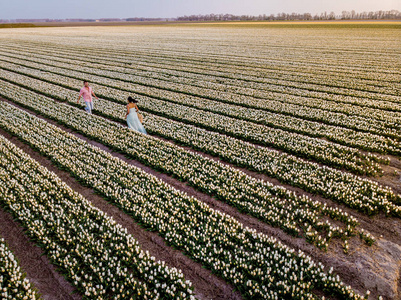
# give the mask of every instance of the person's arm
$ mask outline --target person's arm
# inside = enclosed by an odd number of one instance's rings
[[[135,104],[134,103],[136,111],[137,112],[139,112],[139,109],[137,105]]]
[[[82,90],[81,90],[78,97],[77,101],[77,105],[78,104],[81,97],[83,93]]]
[[[126,119],[130,111],[130,108],[128,104],[127,106],[127,112],[125,116],[125,120]]]
[[[92,89],[92,94],[98,101],[98,98],[93,91]]]

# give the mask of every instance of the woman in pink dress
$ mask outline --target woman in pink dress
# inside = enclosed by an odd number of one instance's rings
[[[98,98],[94,93],[91,87],[89,86],[88,81],[84,81],[84,86],[85,87],[81,88],[80,93],[77,102],[78,104],[81,97],[81,95],[84,99],[85,103],[85,109],[86,111],[91,114],[93,109],[93,107],[92,94],[97,100]]]

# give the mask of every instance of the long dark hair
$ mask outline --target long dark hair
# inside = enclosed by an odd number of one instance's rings
[[[138,101],[130,96],[128,98],[128,102],[131,103],[138,103]]]

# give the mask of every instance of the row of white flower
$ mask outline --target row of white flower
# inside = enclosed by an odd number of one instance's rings
[[[266,173],[270,176],[278,178],[286,183],[301,187],[308,191],[321,194],[340,202],[344,202],[353,207],[352,202],[344,201],[359,198],[363,202],[370,198],[372,193],[383,196],[390,202],[399,203],[399,195],[395,195],[390,188],[381,186],[376,182],[358,177],[351,174],[303,160],[290,155],[254,145],[225,135],[210,131],[155,115],[144,113],[146,127],[152,132],[160,136],[175,140],[180,143],[190,146],[195,150],[200,150],[220,157],[241,166],[245,166],[257,171]],[[28,88],[52,98],[46,100],[58,99],[76,106],[75,99],[75,92],[53,84],[40,82],[43,86],[39,88]],[[125,123],[124,115],[125,107],[112,101],[104,100],[98,100],[95,105],[96,113],[121,123]],[[10,95],[3,94],[9,98],[16,85],[1,82],[5,86],[9,85]],[[31,82],[33,87],[36,83],[35,79],[29,78],[27,83]],[[369,209],[364,212],[374,213],[377,211]],[[22,93],[30,93],[22,88]],[[326,186],[325,182],[331,182],[330,186]],[[31,93],[31,97],[35,97],[35,93]],[[317,177],[316,172],[323,175]],[[331,191],[337,191],[334,196]],[[362,200],[364,196],[369,197]],[[82,103],[77,106],[82,107]]]
[[[310,82],[311,74],[304,80],[300,79],[299,71],[291,76],[284,70],[273,70],[270,72],[263,71],[263,77],[260,71],[250,70],[248,65],[244,67],[247,71],[244,76],[240,76],[241,80],[247,79],[245,87],[252,88],[256,90],[274,93],[284,93],[289,95],[313,97],[315,98],[333,100],[333,96],[337,96],[335,99],[339,98],[345,101],[349,99],[365,102],[371,100],[386,101],[377,107],[386,107],[391,110],[396,109],[389,102],[397,102],[397,90],[395,85],[390,83],[383,87],[375,86],[375,82],[368,84],[363,84],[359,81],[335,82],[337,77],[321,76],[313,77],[315,82]],[[190,59],[186,64],[197,66],[212,68],[216,66],[216,62],[214,61],[207,63],[198,59]],[[242,67],[225,68],[225,71],[234,74],[243,73],[244,66]],[[110,59],[110,55],[117,61],[119,56],[108,53],[108,55],[101,53],[99,58],[104,57]],[[67,55],[75,57],[77,53],[72,53],[67,51]],[[203,87],[210,88],[210,83],[207,81]],[[86,51],[88,56],[93,57],[93,52]],[[61,55],[59,50],[66,50],[64,49],[56,49],[57,56]],[[190,85],[200,87],[201,82]],[[136,60],[129,59],[129,63],[133,64]],[[220,59],[219,64],[224,64],[224,59]],[[153,56],[153,63],[156,58]],[[79,54],[83,54],[81,49]],[[194,91],[198,90],[194,87]],[[45,47],[44,50],[49,50]],[[215,91],[216,95],[219,92]]]
[[[75,61],[71,60],[61,63],[52,61],[49,57],[45,59],[32,58],[26,55],[16,55],[11,57],[12,60],[18,63],[36,67],[40,64],[42,70],[46,70],[45,64],[50,67],[49,71],[59,74],[63,74],[63,70],[73,71],[77,71],[83,74],[94,75],[120,81],[131,83],[131,92],[136,92],[135,88],[138,84],[148,87],[146,95],[165,100],[173,99],[177,99],[177,93],[185,93],[183,97],[179,97],[176,103],[244,120],[255,123],[299,133],[314,137],[323,137],[338,143],[365,150],[369,150],[384,153],[401,154],[401,146],[400,142],[384,137],[384,135],[390,135],[401,139],[401,124],[381,122],[369,119],[364,120],[364,132],[342,127],[349,122],[342,119],[341,126],[335,126],[307,120],[292,116],[275,113],[253,108],[246,108],[237,104],[245,102],[247,100],[239,100],[240,96],[235,93],[228,98],[237,105],[227,104],[228,100],[220,98],[215,101],[209,99],[214,99],[215,89],[197,93],[189,89],[190,85],[184,84],[185,78],[180,79],[179,86],[172,86],[171,82],[157,79],[145,79],[136,73],[110,71],[106,66],[94,68],[93,66],[89,67],[78,65],[73,65]],[[348,116],[347,116],[347,120],[354,120]],[[71,75],[76,78],[76,72]],[[374,130],[376,134],[368,133]],[[372,126],[372,122],[375,123],[376,127]],[[249,96],[242,98],[249,99]],[[208,95],[205,100],[204,95]]]
[[[57,56],[61,58],[71,58],[72,55],[75,59],[84,58],[86,62],[96,63],[103,60],[114,67],[116,62],[130,63],[130,67],[134,68],[139,71],[143,70],[154,72],[160,72],[160,70],[156,71],[152,66],[158,64],[162,65],[163,71],[169,70],[176,76],[182,76],[180,72],[185,71],[185,76],[197,74],[195,71],[201,70],[200,74],[216,75],[210,70],[211,63],[215,65],[215,61],[208,61],[198,59],[190,58],[188,62],[183,61],[182,57],[178,58],[171,56],[166,59],[166,56],[160,57],[156,55],[152,55],[151,59],[144,53],[122,53],[110,51],[100,51],[96,53],[96,59],[93,59],[93,50],[81,49],[77,50],[72,48],[63,48],[46,45],[47,46],[31,44],[29,46],[30,51],[38,55],[49,56]],[[306,72],[288,65],[283,65],[279,67],[271,65],[263,70],[264,77],[260,78],[260,71],[255,71],[255,67],[249,68],[245,71],[245,68],[232,65],[224,69],[230,71],[232,76],[236,76],[240,72],[241,76],[231,78],[257,82],[263,82],[265,76],[269,79],[279,79],[294,82],[299,82],[317,84],[324,82],[327,86],[358,89],[382,93],[386,94],[390,92],[394,89],[394,84],[385,77],[380,77],[380,81],[370,78],[363,78],[359,72],[330,71],[336,77],[330,76],[318,69],[313,69]],[[3,50],[7,50],[26,51],[26,45],[9,44],[3,43]],[[351,74],[359,80],[350,81],[348,77]],[[227,78],[227,72],[224,74],[219,74],[222,78]],[[171,61],[177,63],[172,66]]]
[[[251,89],[250,94],[243,98],[238,96],[226,102],[248,106],[300,117],[306,119],[319,121],[329,124],[375,133],[380,133],[385,128],[383,134],[392,137],[399,135],[399,124],[401,119],[398,113],[373,109],[368,107],[382,107],[383,102],[366,100],[362,107],[343,103],[338,103],[315,98],[301,97],[272,92],[259,94],[264,85],[256,87],[259,89]],[[159,79],[171,80],[178,76],[169,70],[176,71],[177,64],[166,63],[164,59],[159,61],[155,56],[150,60],[143,56],[137,57],[130,56],[129,60],[113,55],[102,53],[97,53],[96,58],[92,58],[93,54],[93,48],[88,55],[85,49],[80,49],[79,52],[72,51],[74,57],[82,57],[85,62],[76,64],[87,65],[88,61],[94,66],[101,68],[111,67],[124,73],[138,72],[137,66],[142,67],[140,74],[146,76],[150,71],[152,75],[162,73],[167,70],[169,71],[166,75],[158,76]],[[233,78],[238,72],[230,73],[215,72],[215,68],[204,68],[196,72],[194,64],[177,63],[181,69],[179,75],[185,77],[178,80],[184,80],[188,77],[194,78],[188,84],[193,84],[207,77],[208,82],[217,80],[224,91],[230,90],[230,86],[234,86],[245,80],[244,87],[249,89],[249,82],[260,80],[260,77],[248,78],[243,75]],[[61,53],[66,52],[66,57],[71,57],[71,47],[67,53],[65,48],[57,48],[49,53],[54,60],[66,61]],[[48,53],[49,49],[53,46],[39,47],[39,53]],[[372,80],[376,86],[386,81],[385,77],[380,80]],[[389,103],[386,108],[392,110],[395,103]],[[357,104],[360,99],[356,99],[350,103]],[[340,77],[342,73],[336,72],[335,76]],[[358,77],[361,73],[356,73],[352,78]],[[394,86],[394,80],[387,83]],[[39,57],[48,58],[46,54]],[[25,47],[18,50],[24,52]],[[236,88],[233,92],[238,94]],[[101,60],[105,64],[99,63]],[[153,67],[148,67],[149,63]],[[6,48],[7,52],[11,50]]]
[[[388,162],[389,161],[369,153],[362,153],[357,149],[341,145],[321,139],[306,136],[278,129],[272,128],[233,118],[166,101],[139,95],[138,97],[142,98],[141,108],[158,114],[199,126],[215,131],[253,142],[274,147],[306,158],[315,160],[336,168],[345,168],[356,173],[372,175],[382,171],[381,166],[374,161]],[[79,80],[69,77],[11,64],[8,64],[6,69],[25,74],[71,88],[78,86]],[[98,95],[117,101],[124,102],[127,93],[122,90],[108,87],[99,83],[91,85],[95,88]],[[97,81],[104,81],[104,78],[96,77]],[[4,63],[0,63],[3,68],[6,68]],[[94,80],[93,76],[85,76]],[[81,73],[77,73],[77,75],[84,77]]]
[[[370,65],[364,52],[364,57],[357,60],[350,65],[349,60],[346,54],[354,55],[356,53],[346,52],[342,52],[340,58],[336,50],[332,53],[334,57],[332,61],[319,51],[316,53],[310,52],[299,61],[294,56],[295,53],[288,54],[283,56],[283,52],[288,50],[287,46],[276,48],[274,52],[278,57],[273,54],[272,58],[264,57],[260,57],[263,47],[259,47],[251,56],[236,55],[231,52],[235,46],[230,44],[231,47],[213,47],[212,53],[207,54],[203,46],[209,47],[214,45],[209,43],[203,44],[201,48],[197,43],[190,43],[186,46],[193,48],[188,51],[183,51],[177,48],[173,50],[159,49],[155,48],[153,42],[136,45],[130,45],[131,51],[122,47],[121,41],[114,40],[115,45],[102,48],[111,55],[115,54],[114,49],[118,50],[119,55],[114,55],[114,57],[129,57],[137,55],[143,58],[164,60],[168,63],[174,64],[181,62],[187,65],[200,65],[206,68],[213,69],[217,69],[235,74],[243,75],[245,70],[245,76],[250,74],[259,78],[270,77],[265,69],[282,70],[286,75],[289,66],[297,75],[302,68],[306,76],[306,82],[310,82],[316,70],[324,74],[333,72],[336,79],[339,73],[352,74],[351,83],[349,83],[344,87],[351,87],[359,82],[352,79],[366,77],[374,79],[384,78],[390,82],[390,89],[392,92],[396,91],[397,71],[393,66],[385,66],[376,62],[386,57],[387,61],[396,63],[395,55],[396,51],[390,54],[388,47],[384,51],[380,53],[380,59],[375,59],[374,65]],[[243,45],[248,50],[253,51],[252,47],[247,43]],[[266,44],[270,57],[272,49]],[[330,83],[333,79],[330,77],[325,80]],[[235,44],[235,40],[229,41]],[[349,82],[349,78],[343,77]],[[228,48],[230,53],[225,52]],[[93,39],[91,42],[96,43]],[[235,38],[239,37],[235,34]]]
[[[8,247],[4,239],[0,237],[0,295],[1,299],[5,299],[32,300],[39,299],[39,295],[34,287],[26,277],[21,268],[17,259],[12,252]]]
[[[182,149],[168,149],[167,155],[159,143],[148,145],[145,149],[125,141],[126,135],[119,133],[120,129],[114,124],[114,130],[110,130],[110,124],[98,118],[91,119],[91,124],[98,126],[97,131],[102,132],[101,136],[88,129],[82,129],[81,124],[86,121],[76,120],[77,115],[85,117],[85,113],[63,105],[59,108],[52,109],[53,102],[39,96],[37,105],[28,104],[28,106],[41,113],[56,119],[100,141],[143,160],[153,167],[188,181],[197,188],[233,205],[270,224],[281,228],[290,234],[299,235],[299,228],[303,229],[305,238],[322,249],[327,249],[331,238],[347,239],[356,233],[355,228],[358,224],[357,220],[340,209],[328,207],[324,204],[312,201],[306,196],[298,197],[284,188],[257,181],[237,171],[196,155],[182,155]],[[280,168],[293,171],[284,174],[280,179],[285,180],[295,179],[295,185],[300,185],[304,182],[298,180],[299,170],[292,170],[293,167],[309,172],[309,190],[321,192],[322,194],[369,214],[373,214],[381,210],[389,214],[399,215],[399,211],[396,206],[390,203],[384,205],[391,196],[397,197],[390,191],[368,181],[363,182],[356,180],[351,186],[346,178],[341,179],[345,173],[336,171],[332,181],[325,180],[329,185],[330,192],[326,194],[323,188],[327,187],[324,182],[316,182],[316,166],[309,167],[301,162],[295,164],[290,157],[284,159],[276,152],[271,152],[270,159],[276,160],[267,171],[274,175],[279,175]],[[324,215],[343,222],[342,226],[333,225],[332,222],[322,221]],[[24,96],[23,91],[18,91],[21,100],[20,104],[27,103],[35,95]],[[159,155],[159,160],[148,160],[152,153],[142,153],[153,151],[156,147]],[[374,243],[374,239],[370,234],[360,235],[368,244]],[[250,151],[259,149],[245,144],[239,150]],[[165,165],[159,161],[175,160],[174,164]],[[333,186],[339,191],[332,196]],[[378,194],[372,198],[371,188]],[[322,168],[321,172],[326,174],[330,170]],[[139,143],[143,145],[150,142],[145,140]],[[15,92],[15,88],[10,88],[10,94]],[[244,163],[244,159],[239,158],[239,164]],[[226,175],[223,181],[220,174]],[[127,150],[130,146],[137,149]],[[61,113],[53,112],[61,109]],[[177,157],[171,156],[175,152]],[[191,164],[196,161],[195,167]],[[251,162],[259,162],[252,159]],[[104,134],[108,131],[113,133]],[[63,114],[70,116],[66,118]]]
[[[226,92],[228,91],[235,94],[234,100],[229,96],[225,101],[236,104],[241,103],[251,107],[259,107],[274,111],[275,107],[270,105],[279,100],[287,105],[291,103],[295,104],[295,108],[300,104],[311,107],[318,108],[319,114],[312,115],[308,115],[306,110],[303,114],[297,116],[313,120],[322,114],[321,109],[329,110],[335,112],[339,111],[347,115],[369,117],[372,115],[380,120],[388,122],[391,119],[396,117],[400,118],[398,114],[368,108],[373,107],[384,109],[394,110],[396,105],[392,102],[388,103],[380,101],[365,100],[360,98],[354,98],[350,103],[357,104],[357,106],[344,103],[339,104],[336,102],[313,98],[292,96],[287,94],[272,92],[263,92],[264,86],[263,78],[260,77],[246,78],[242,75],[229,81],[225,76],[234,76],[238,73],[235,69],[230,73],[216,73],[213,66],[203,68],[201,72],[194,73],[195,65],[191,63],[180,65],[184,68],[185,72],[162,73],[171,68],[175,68],[176,64],[166,63],[162,60],[157,61],[153,56],[148,62],[154,67],[140,66],[144,64],[142,55],[139,59],[121,60],[120,56],[106,56],[102,52],[94,59],[90,51],[85,56],[85,51],[81,50],[79,53],[74,52],[74,62],[78,57],[82,57],[82,61],[78,60],[76,64],[85,66],[90,62],[92,66],[102,69],[110,69],[111,66],[114,71],[118,71],[125,74],[135,74],[167,81],[179,82],[184,83],[189,86],[193,85],[197,85],[201,82],[206,81],[204,87],[213,89],[215,93],[220,90]],[[57,50],[51,53],[52,60],[71,63],[71,53],[67,52],[64,57],[59,53],[66,49],[57,48]],[[345,126],[350,122],[358,122],[358,119],[354,119],[332,123],[336,120],[320,118],[318,120],[325,121],[331,124],[336,124],[340,126]],[[297,113],[297,109],[289,109],[288,111],[280,111],[285,108],[280,108],[279,112],[283,112],[292,115]],[[367,131],[371,130],[363,122],[367,120],[362,119],[361,130]],[[381,85],[383,81],[374,80],[374,85]],[[47,48],[41,47],[39,53],[46,52]],[[390,82],[385,87],[394,86],[394,82]],[[299,71],[294,76],[294,80],[300,76]],[[285,72],[279,69],[272,74]],[[260,83],[252,88],[250,87],[254,85],[253,81]],[[43,55],[39,57],[43,57],[49,59],[48,55]],[[350,123],[354,127],[358,127],[356,123]],[[210,98],[214,99],[215,95],[211,93]],[[105,58],[103,65],[101,57]],[[320,81],[326,83],[328,79]],[[238,86],[243,79],[242,85]],[[209,95],[202,94],[202,97]],[[240,94],[247,97],[240,97]],[[341,114],[340,117],[347,117]],[[264,101],[268,99],[273,101]],[[337,73],[336,76],[342,75]],[[388,129],[392,129],[390,125]],[[378,123],[379,126],[384,126]]]
[[[151,79],[146,78],[147,71],[142,75],[135,70],[125,68],[113,67],[113,71],[109,70],[110,66],[99,64],[96,68],[83,66],[71,59],[58,62],[59,58],[49,57],[44,58],[32,57],[32,53],[7,55],[2,52],[2,58],[11,62],[27,63],[31,62],[38,63],[43,67],[45,65],[80,71],[89,74],[125,81],[131,83],[131,91],[136,92],[135,85],[142,85],[147,86],[146,95],[165,100],[169,100],[197,108],[254,122],[301,133],[313,136],[324,137],[340,143],[365,149],[373,148],[374,152],[378,149],[376,140],[380,141],[380,151],[388,142],[391,146],[394,142],[383,137],[390,137],[401,138],[401,125],[390,118],[383,118],[379,121],[371,118],[360,117],[354,114],[350,116],[342,113],[325,111],[321,109],[306,109],[302,106],[285,103],[277,102],[279,96],[271,97],[275,103],[273,110],[271,101],[266,101],[266,97],[254,98],[254,94],[261,89],[252,89],[252,95],[243,95],[239,92],[228,95],[225,91],[223,96],[218,96],[218,87],[214,85],[202,92],[190,91],[192,79],[178,78],[177,83],[169,77],[162,76],[158,78],[155,74]],[[367,135],[367,131],[377,135]],[[314,121],[325,122],[325,125]],[[262,106],[253,104],[260,102]],[[364,138],[369,140],[363,144]],[[139,93],[144,93],[142,88]],[[399,146],[396,141],[395,147]],[[395,104],[391,103],[393,109]],[[222,87],[227,87],[225,83]],[[249,108],[244,110],[244,106]]]
[[[90,204],[90,202],[72,190],[53,173],[41,166],[22,151],[0,135],[0,201],[27,230],[28,235],[39,244],[54,264],[58,266],[70,282],[81,292],[85,299],[193,299],[191,286],[191,282],[185,280],[181,271],[165,266],[164,262],[155,262],[155,258],[140,249],[138,242],[110,217]],[[21,282],[22,278],[12,277],[9,285],[6,289],[10,289],[14,283],[16,290],[19,286],[30,287],[26,281]]]
[[[387,65],[383,66],[377,63],[377,54],[373,54],[374,62],[368,60],[366,50],[352,66],[349,62],[348,54],[354,55],[353,50],[339,53],[330,49],[332,55],[331,59],[319,52],[310,51],[306,57],[304,51],[287,53],[283,55],[288,49],[287,45],[279,47],[273,46],[274,50],[266,44],[266,48],[269,53],[279,54],[279,56],[272,55],[264,56],[262,47],[259,47],[260,40],[252,38],[248,42],[258,43],[255,55],[243,56],[241,45],[240,55],[235,55],[235,47],[217,46],[207,41],[200,48],[198,41],[186,40],[188,49],[183,50],[180,43],[177,43],[178,47],[170,47],[163,49],[155,45],[153,40],[143,41],[139,44],[135,43],[127,45],[116,37],[107,35],[107,39],[97,40],[91,38],[91,42],[94,47],[90,49],[97,55],[109,55],[116,59],[123,57],[130,59],[134,57],[138,57],[149,60],[164,60],[168,63],[203,66],[208,69],[212,65],[219,69],[229,70],[233,69],[232,73],[243,75],[252,74],[257,77],[263,77],[266,70],[282,70],[286,75],[289,71],[298,74],[302,69],[305,75],[330,73],[345,79],[349,76],[358,79],[367,79],[378,81],[396,82],[398,73],[394,74],[394,66]],[[385,60],[397,62],[395,54],[398,50],[396,49],[391,53],[386,42],[384,46],[385,52],[379,52]],[[52,41],[46,40],[46,46],[58,50],[65,43],[51,37]],[[86,49],[73,40],[71,44],[77,53]],[[231,37],[230,43],[235,43],[239,37],[236,31]],[[245,43],[247,50],[253,51],[253,45]],[[107,47],[101,47],[106,40],[108,43]],[[284,36],[280,36],[280,41],[285,40]],[[288,45],[294,40],[286,40]],[[393,41],[394,35],[388,39]],[[293,56],[301,53],[301,57]],[[175,37],[181,37],[182,33]],[[320,40],[318,46],[322,46]],[[24,39],[24,44],[28,41]]]
[[[83,182],[92,187],[129,213],[139,222],[150,229],[158,231],[167,241],[230,282],[248,298],[275,299],[291,296],[298,299],[317,299],[310,291],[315,290],[349,299],[363,299],[349,287],[343,284],[338,276],[324,272],[323,264],[314,262],[302,252],[291,249],[272,238],[248,228],[229,216],[211,208],[202,202],[175,189],[154,177],[98,148],[40,119],[18,109],[4,102],[0,102],[0,122],[1,126],[50,157],[55,162],[72,173]],[[95,126],[94,131],[98,130]]]
[[[43,96],[39,96],[9,84],[1,84],[2,90],[1,94],[10,99],[12,95],[16,96],[13,101],[28,107],[38,112],[63,123],[87,135],[144,161],[152,167],[174,175],[183,180],[189,181],[193,186],[218,198],[274,226],[278,226],[287,232],[296,236],[300,235],[300,227],[304,231],[306,239],[323,249],[327,249],[329,242],[332,237],[346,239],[355,234],[355,227],[359,224],[355,218],[340,210],[335,211],[318,202],[313,201],[306,196],[300,197],[285,189],[262,181],[258,181],[234,169],[218,163],[214,161],[159,140],[141,135],[131,135],[132,131],[96,116],[89,116],[81,110],[66,105],[54,106],[53,101]],[[325,215],[330,215],[332,219],[340,220],[344,224],[340,227],[329,222],[322,221]],[[91,119],[90,123],[96,130],[81,125],[87,123],[86,119]],[[158,155],[149,160],[155,150]],[[166,165],[165,161],[172,161]],[[127,140],[127,135],[132,138]]]
[[[289,155],[265,148],[256,146],[240,140],[154,115],[145,113],[145,125],[149,132],[155,133],[160,136],[175,140],[179,143],[219,157],[231,163],[264,173],[294,186],[300,187],[307,191],[320,194],[335,201],[340,202],[369,214],[377,213],[378,209],[372,209],[378,205],[383,208],[380,202],[384,200],[396,203],[400,203],[400,197],[391,192],[388,188],[380,186],[376,183],[369,180],[359,178],[350,174],[326,167],[321,167],[315,163],[307,162]],[[29,78],[25,82],[23,76],[18,76],[19,81],[34,90],[56,99],[65,100],[69,103],[75,105],[75,92],[56,85]],[[99,114],[120,122],[126,122],[123,118],[125,107],[116,103],[105,100],[96,101],[95,110]],[[19,89],[13,85],[2,82],[3,91]],[[22,89],[21,94],[29,93],[28,99],[33,99],[36,95]],[[11,72],[8,78],[16,79]],[[3,95],[11,98],[12,92]],[[378,198],[372,199],[373,192]],[[41,103],[48,102],[49,100],[41,100]],[[389,209],[383,209],[389,214]]]
[[[68,61],[72,59],[78,64],[81,58],[86,64],[91,63],[102,65],[102,63],[116,67],[121,66],[123,70],[134,70],[145,77],[153,77],[158,78],[157,73],[166,74],[165,77],[175,76],[171,80],[177,80],[176,77],[201,80],[199,82],[189,81],[188,85],[208,88],[212,84],[216,84],[217,88],[222,82],[227,86],[227,90],[247,94],[247,89],[254,84],[264,84],[259,88],[263,91],[271,84],[277,84],[276,80],[282,81],[287,86],[298,87],[297,82],[305,84],[320,85],[339,88],[362,90],[385,94],[391,94],[396,91],[395,80],[383,78],[379,80],[358,78],[361,73],[353,73],[354,80],[350,81],[345,71],[334,72],[333,76],[321,75],[326,72],[316,69],[312,69],[307,72],[297,69],[288,69],[289,66],[281,65],[280,67],[272,66],[262,71],[256,71],[260,66],[251,67],[247,66],[237,67],[224,64],[224,72],[215,71],[221,69],[221,63],[215,61],[207,63],[203,60],[195,59],[184,60],[176,57],[154,56],[150,60],[146,53],[118,53],[109,50],[98,52],[95,59],[93,49],[82,49],[78,50],[56,47],[30,44],[29,51],[37,57],[50,57],[59,61]],[[0,45],[1,49],[8,53],[25,53],[27,46],[18,46],[14,43],[8,45],[4,43]]]
[[[159,43],[154,43],[154,32],[149,39],[140,37],[140,43],[127,43],[119,37],[132,34],[115,28],[119,34],[105,34],[103,31],[100,39],[98,35],[98,30],[85,30],[96,34],[84,36],[86,40],[90,40],[90,50],[94,56],[107,54],[116,59],[121,57],[131,59],[135,56],[145,60],[164,60],[172,65],[183,64],[205,65],[206,69],[213,63],[215,68],[224,70],[235,67],[238,74],[243,75],[239,70],[247,70],[246,74],[251,73],[258,77],[266,70],[282,70],[286,73],[290,72],[299,73],[301,69],[306,74],[333,74],[344,79],[354,78],[381,81],[397,82],[398,72],[394,73],[394,68],[392,64],[382,65],[380,61],[396,62],[398,44],[395,45],[394,32],[382,30],[380,40],[376,40],[376,46],[375,51],[361,51],[361,39],[347,39],[347,48],[344,52],[343,35],[339,40],[331,39],[334,31],[327,31],[328,39],[323,42],[320,36],[318,40],[307,39],[307,49],[300,47],[298,51],[294,51],[297,46],[293,47],[294,36],[284,31],[279,33],[280,46],[270,44],[270,41],[261,47],[261,39],[255,39],[254,34],[261,35],[255,28],[250,30],[251,35],[238,34],[238,30],[226,31],[227,44],[221,45],[204,37],[215,34],[211,30],[191,32],[192,39],[182,39],[188,32],[175,28],[167,33],[169,35],[167,48],[161,47]],[[81,40],[74,37],[75,32],[64,30],[67,34],[64,39],[59,39],[58,32],[52,32],[38,42],[35,35],[21,33],[17,39],[13,32],[2,42],[9,44],[12,36],[11,46],[17,44],[28,49],[34,45],[58,50],[73,49],[78,53],[89,49],[82,46]],[[326,41],[330,55],[321,52],[322,46]],[[163,44],[164,32],[157,32],[158,40]],[[249,52],[253,52],[253,55],[244,55],[244,46]],[[68,44],[69,48],[63,47]],[[308,54],[304,55],[306,49]],[[270,40],[270,36],[266,41]]]

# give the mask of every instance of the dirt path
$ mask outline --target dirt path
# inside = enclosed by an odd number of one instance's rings
[[[208,204],[213,208],[226,213],[230,215],[246,226],[253,228],[268,235],[273,236],[285,244],[297,250],[299,249],[311,256],[314,260],[319,261],[328,267],[333,267],[334,271],[341,276],[343,281],[362,293],[368,288],[372,291],[372,296],[382,294],[387,285],[380,282],[381,286],[377,287],[377,279],[374,275],[378,272],[385,272],[390,278],[385,278],[389,285],[399,285],[401,263],[398,255],[398,248],[393,251],[384,250],[389,247],[401,243],[401,220],[380,215],[370,218],[351,209],[344,207],[324,198],[308,194],[311,198],[339,207],[357,217],[361,223],[362,227],[370,231],[378,238],[378,242],[372,247],[365,246],[357,237],[350,240],[350,255],[344,254],[340,242],[334,241],[327,252],[323,252],[301,238],[290,237],[281,230],[270,226],[250,216],[240,213],[236,209],[205,194],[165,174],[153,170],[135,160],[127,159],[124,155],[115,152],[102,144],[93,141],[51,120],[38,116],[88,142],[99,147],[126,162],[136,166],[168,183],[174,187]],[[278,180],[241,168],[237,168],[252,176],[283,186],[300,194],[307,194],[304,190],[287,185],[279,184]],[[390,274],[384,269],[380,269],[381,262],[374,257],[381,255],[383,251],[389,252],[384,261],[393,265],[394,269],[389,270]],[[392,287],[401,297],[401,289]],[[217,158],[198,152],[212,159],[217,160]],[[112,206],[103,208],[112,210],[117,209]],[[372,256],[374,261],[366,263]],[[366,287],[370,280],[372,287]],[[370,278],[365,280],[364,274]],[[191,148],[186,149],[195,152]]]

